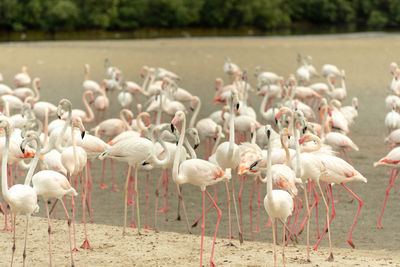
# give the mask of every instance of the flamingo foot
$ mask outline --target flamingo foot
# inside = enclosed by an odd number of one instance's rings
[[[179,214],[176,219],[176,221],[181,221],[181,216]]]
[[[258,227],[252,231],[253,233],[260,232],[260,228]]]
[[[239,238],[240,244],[243,244],[243,235],[240,231],[239,233]]]
[[[81,244],[81,248],[86,249],[90,249],[91,247],[87,238],[86,238],[82,245]]]
[[[314,237],[314,239],[319,239],[320,237],[319,233],[318,235],[317,233]],[[326,232],[327,232],[327,231],[326,230]]]
[[[129,227],[134,228],[136,228],[136,226],[134,222],[131,222],[129,226]]]
[[[379,229],[383,229],[383,227],[379,221],[377,222],[377,226]]]
[[[130,200],[128,200],[127,203],[128,206],[132,206],[134,203],[134,201]]]
[[[120,191],[117,187],[113,186],[112,185],[112,190],[115,192],[119,192]]]
[[[144,229],[149,230],[151,230],[154,229],[149,226],[145,226]]]
[[[165,212],[169,211],[169,208],[165,207],[165,208],[158,210],[158,213],[165,213]]]
[[[349,244],[352,248],[355,248],[355,246],[351,240],[350,239],[347,240]]]
[[[100,188],[102,189],[106,189],[109,187],[103,184],[100,184]]]
[[[197,226],[198,222],[194,222],[196,223],[193,223],[191,227],[192,227],[192,228]]]
[[[76,247],[71,251],[75,252],[79,252],[79,251]]]
[[[213,259],[210,259],[210,267],[215,267],[216,266]]]
[[[237,247],[231,242],[229,242],[229,243],[224,246],[231,247]]]
[[[237,237],[232,234],[230,235],[229,235],[225,238],[230,238],[235,239]]]
[[[334,258],[333,253],[330,253],[330,255],[327,260],[327,261],[332,262],[334,261]]]

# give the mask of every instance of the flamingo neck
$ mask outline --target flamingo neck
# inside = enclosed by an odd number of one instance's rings
[[[161,120],[162,110],[164,106],[163,98],[163,94],[161,91],[159,96],[160,98],[159,108],[157,112],[156,119],[156,125],[160,125],[161,124]]]
[[[73,174],[76,174],[78,170],[78,164],[76,143],[75,137],[74,130],[75,123],[73,122],[72,121],[71,129],[71,133],[72,143],[73,151],[74,167]]]
[[[41,145],[39,137],[38,136],[32,139],[35,141],[36,146],[34,159],[32,161],[29,168],[24,184],[26,185],[30,185],[32,177],[38,163],[41,149]]]
[[[149,114],[146,112],[142,112],[137,116],[136,120],[136,124],[139,129],[140,130],[142,134],[146,135],[148,131],[148,127],[146,127],[142,120],[142,117],[147,116],[149,117]]]
[[[289,165],[290,157],[290,155],[288,147],[286,143],[287,139],[287,138],[286,134],[285,136],[281,135],[281,144],[285,151],[285,156],[286,156],[284,164],[287,165]],[[283,139],[285,138],[286,140]]]
[[[178,142],[178,146],[176,151],[175,154],[173,166],[173,179],[175,183],[180,184],[186,183],[186,181],[185,177],[182,176],[184,175],[179,175],[180,155],[182,150],[182,146],[184,141],[186,129],[186,118],[187,117],[183,116],[182,129],[180,137]]]
[[[199,112],[201,107],[201,100],[197,97],[196,96],[195,101],[197,101],[197,103],[195,111],[193,114],[189,124],[189,128],[193,128],[197,118]]]
[[[259,111],[263,117],[265,117],[267,112],[265,111],[266,105],[268,101],[270,89],[270,86],[268,85],[267,91],[263,98],[262,102],[260,106],[260,110]]]
[[[84,122],[91,122],[94,118],[94,114],[86,98],[86,96],[91,92],[89,91],[88,91],[82,95],[82,100],[89,116],[85,116]],[[101,89],[100,91],[102,91]]]
[[[296,162],[295,171],[296,177],[301,177],[301,164],[300,153],[299,140],[298,131],[296,130],[294,130],[295,149],[296,151]]]
[[[47,146],[48,140],[48,122],[49,110],[47,106],[45,109],[44,127],[44,137],[43,146]],[[40,136],[40,133],[39,134]]]
[[[40,93],[38,89],[37,84],[38,80],[36,79],[34,79],[33,82],[32,86],[33,88],[34,94],[35,94],[34,98],[33,98],[35,102],[39,101],[40,97]]]
[[[234,110],[233,104],[234,106],[233,100],[231,104],[230,102],[230,108],[229,127],[229,141],[228,154],[227,156],[230,160],[233,156],[234,144],[235,138],[234,119],[235,115]]]
[[[192,159],[196,159],[197,157],[197,156],[193,148],[190,144],[187,138],[185,136],[184,144],[190,155],[191,160]]]
[[[272,161],[271,156],[272,152],[272,148],[270,144],[270,138],[268,138],[267,145],[268,143],[267,160],[267,197],[270,201],[273,200],[273,196],[272,191],[273,191],[272,184]]]
[[[8,125],[5,129],[4,127],[5,133],[5,147],[3,151],[2,158],[2,169],[1,167],[2,173],[2,194],[5,200],[9,202],[10,197],[9,192],[7,180],[7,168],[8,152],[9,148],[10,136],[9,128]]]
[[[131,128],[125,116],[127,115],[125,114],[129,114],[130,116],[130,111],[126,109],[122,109],[120,112],[120,118],[121,120],[124,124],[126,128],[126,129],[130,130]]]
[[[61,144],[64,137],[64,135],[68,126],[69,125],[70,125],[72,117],[72,108],[69,104],[67,107],[68,116],[67,119],[64,124],[60,134],[56,139],[55,148],[61,153],[63,149]],[[47,152],[47,149],[46,150]]]

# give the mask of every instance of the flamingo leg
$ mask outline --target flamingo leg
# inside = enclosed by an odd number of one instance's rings
[[[82,219],[84,226],[84,231],[85,239],[82,245],[81,244],[81,248],[86,249],[90,249],[91,247],[87,237],[86,217],[86,200],[88,189],[88,168],[89,167],[85,166],[85,184],[83,181],[83,173],[80,174],[81,179],[82,197],[81,195],[82,201]]]
[[[184,215],[187,228],[188,233],[191,234],[189,223],[186,210],[183,199],[181,194],[181,190],[178,184],[176,184],[176,187],[179,200],[181,203]]]
[[[236,177],[231,178],[232,198],[233,199],[235,212],[237,225],[238,230],[238,234],[240,243],[241,245],[243,242],[243,235],[240,227],[239,220],[238,212],[237,207],[235,194],[234,181]]]
[[[112,177],[112,190],[116,192],[119,192],[119,189],[116,187],[115,182],[114,167],[114,159],[111,158],[110,160],[111,160]]]
[[[285,249],[286,243],[285,239],[286,235],[286,223],[284,222],[283,221],[284,225],[283,229],[282,244],[282,256],[283,266],[285,266]]]
[[[232,242],[232,238],[234,237],[232,231],[231,213],[231,207],[230,203],[231,203],[229,191],[228,184],[228,182],[225,182],[225,186],[227,195],[227,199],[228,215],[228,220],[229,218],[228,225],[229,229],[228,233],[229,241],[228,246],[234,246]]]
[[[305,197],[307,212],[307,245],[306,260],[307,262],[311,262],[310,257],[310,250],[309,237],[310,219],[310,209],[309,204],[307,191],[305,186],[304,190],[305,196]]]
[[[16,232],[15,227],[16,215],[14,215],[14,219],[13,223],[14,225],[13,229],[14,227],[13,238],[12,254],[11,260],[11,264],[10,266],[12,267],[13,265],[13,261],[16,248]]]
[[[238,197],[239,203],[240,219],[241,233],[243,233],[243,228],[242,211],[242,207],[241,202],[243,189],[244,183],[244,178],[242,177],[240,190],[239,191]]]
[[[92,162],[88,160],[87,164],[88,168],[87,170],[88,174],[87,181],[87,205],[89,216],[89,220],[91,224],[93,221],[93,216],[92,211],[93,213],[91,197],[92,185],[92,173],[91,175]]]
[[[164,170],[162,168],[162,174],[161,174],[158,182],[156,187],[155,194],[155,199],[156,197],[155,204],[154,227],[155,232],[158,232],[157,224],[158,210],[159,195],[159,191],[160,185],[163,179],[163,172]]]
[[[257,179],[257,195],[258,193],[257,202],[257,226],[255,230],[253,231],[256,232],[260,232],[260,214],[261,200],[260,187],[260,183]]]
[[[106,189],[109,187],[105,185],[104,184],[104,179],[105,167],[105,163],[106,159],[103,159],[102,168],[102,174],[101,178],[100,187],[102,189]]]
[[[317,192],[315,188],[315,184],[316,183],[312,182],[312,188],[315,200],[315,201],[312,207],[311,206],[311,210],[315,204],[316,218],[316,229],[317,233],[315,237],[314,238],[318,239],[320,235],[319,230],[319,224],[318,205],[319,197]]]
[[[319,188],[321,195],[325,205],[326,211],[326,218],[328,235],[330,250],[330,255],[328,259],[328,261],[333,261],[334,257],[333,256],[333,252],[331,238],[331,233],[329,219],[329,207],[324,195],[323,191],[320,185],[320,183],[321,182],[317,181],[317,184]],[[321,239],[317,242],[321,242],[319,241],[322,240],[322,236]],[[324,234],[326,231],[327,230],[324,230]],[[317,245],[316,248],[318,245],[317,243]]]
[[[74,238],[73,236],[74,243],[74,247],[72,251],[74,252],[78,252],[79,251],[76,246],[76,233],[75,216],[75,198],[73,195],[71,198],[72,220],[73,222],[73,232]],[[69,173],[68,174],[68,179],[71,184],[71,177]]]
[[[69,241],[70,250],[71,262],[71,266],[74,266],[74,262],[72,250],[71,233],[71,220],[66,207],[61,197],[60,200],[64,209],[66,216],[68,225],[69,235],[68,233]]]
[[[144,228],[150,230],[151,230],[151,227],[149,227],[148,222],[149,206],[149,200],[148,202],[149,196],[148,190],[149,184],[149,172],[147,172],[146,177],[146,223]]]
[[[355,198],[356,198],[359,203],[359,207],[353,222],[349,235],[348,240],[347,240],[350,246],[354,248],[355,247],[354,244],[351,239],[352,234],[357,218],[359,215],[361,209],[363,205],[363,201],[352,191],[343,183],[341,183],[342,186]]]
[[[136,197],[136,209],[138,225],[137,230],[138,228],[138,233],[140,236],[140,215],[139,202],[138,185],[137,187],[138,181],[138,166],[136,163],[134,167],[135,169],[135,177],[134,175],[135,183],[135,188],[134,192]]]
[[[128,190],[128,186],[130,175],[131,169],[131,165],[128,165],[128,173],[126,179],[124,191],[124,220],[123,235],[125,235],[126,231],[127,212],[127,206]]]
[[[202,217],[201,234],[201,243],[200,260],[200,267],[204,266],[202,264],[203,244],[204,238],[205,220],[205,191],[202,191]]]
[[[26,250],[27,238],[29,222],[30,215],[26,215],[26,225],[24,241],[23,259],[23,267],[25,267],[26,257]],[[50,266],[52,266],[51,263],[50,261]]]
[[[46,199],[45,202],[46,210],[48,222],[48,234],[49,250],[49,265],[52,266],[52,255],[51,238],[51,222],[49,213],[48,202]]]
[[[272,224],[273,240],[273,248],[274,256],[273,254],[274,260],[274,266],[276,267],[277,263],[276,265],[276,240],[275,225],[275,219],[271,219],[270,217]]]
[[[214,253],[215,243],[218,229],[219,227],[220,219],[222,215],[222,212],[215,201],[208,192],[209,191],[205,190],[206,193],[209,198],[213,204],[216,209],[218,213],[218,216],[215,231],[212,247],[210,259],[210,266],[216,267],[215,266],[213,254],[214,256]]]
[[[252,186],[250,198],[250,203],[249,207],[250,211],[250,223],[251,241],[254,241],[253,232],[253,228],[252,211],[252,207],[253,209],[252,205],[254,193],[255,187],[255,182],[257,181],[253,181],[252,184]]]
[[[382,209],[379,216],[377,223],[378,228],[382,229],[384,227],[381,225],[381,221],[388,198],[390,191],[391,187],[395,186],[394,185],[394,182],[397,177],[399,170],[392,170],[391,172],[391,176],[389,180],[389,184],[387,189],[386,192],[385,198]]]
[[[176,220],[179,221],[181,220],[180,211],[180,201],[178,201],[177,212],[177,216]],[[181,185],[178,185],[180,191],[181,193],[182,189]]]

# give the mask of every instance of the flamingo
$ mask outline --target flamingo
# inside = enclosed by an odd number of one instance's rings
[[[25,266],[26,252],[26,242],[27,238],[29,221],[31,214],[35,213],[39,211],[39,207],[37,204],[37,195],[34,189],[28,184],[17,184],[12,186],[8,189],[7,174],[7,167],[8,153],[10,142],[10,123],[8,119],[4,116],[0,116],[0,128],[4,130],[5,134],[5,147],[2,154],[2,178],[2,193],[3,197],[9,205],[11,210],[14,215],[14,226],[12,254],[11,263],[11,267],[13,264],[15,249],[15,236],[16,230],[15,228],[16,216],[22,213],[26,215],[26,223],[25,236],[23,258],[23,266]]]
[[[77,194],[74,188],[73,189],[65,176],[57,172],[53,171],[41,171],[33,175],[33,172],[38,161],[40,153],[40,142],[38,136],[33,132],[28,132],[20,146],[23,151],[27,143],[34,141],[36,144],[36,154],[26,178],[26,184],[30,184],[32,179],[33,188],[38,196],[42,196],[45,203],[48,221],[48,231],[50,266],[52,266],[52,254],[50,234],[51,234],[51,228],[48,204],[48,200],[52,198],[56,198],[62,203],[67,219],[69,231],[70,254],[71,256],[71,266],[74,266],[74,262],[72,253],[71,232],[71,220],[68,214],[68,212],[62,198],[65,195],[76,196]]]
[[[391,187],[395,186],[394,185],[394,181],[398,176],[400,164],[400,147],[395,147],[397,148],[392,149],[387,155],[376,162],[374,163],[374,167],[381,166],[386,166],[390,168],[391,168],[391,176],[390,176],[388,188],[387,187],[385,198],[382,209],[379,216],[377,223],[377,227],[381,229],[384,227],[381,224],[381,222],[384,211],[390,191]],[[392,133],[396,132],[397,131],[393,131]]]
[[[22,67],[22,72],[15,75],[14,78],[14,82],[17,88],[18,87],[23,87],[28,85],[31,83],[31,79],[28,73],[26,65]]]
[[[100,112],[103,112],[102,120],[104,120],[105,113],[107,109],[109,106],[109,100],[106,94],[106,88],[108,88],[107,81],[105,80],[103,80],[103,85],[99,90],[100,95],[96,97],[96,98],[94,101],[94,108],[98,111],[98,115],[97,119],[99,119]]]
[[[178,111],[171,122],[174,127],[178,122],[182,122],[182,130],[174,160],[173,169],[173,179],[176,184],[190,183],[194,185],[199,186],[202,192],[203,202],[203,219],[201,229],[202,229],[201,240],[200,265],[202,267],[203,242],[205,223],[205,193],[208,196],[218,213],[218,217],[210,258],[210,265],[215,267],[214,258],[213,260],[215,242],[219,224],[222,213],[215,201],[206,189],[207,186],[215,184],[219,182],[231,179],[231,169],[224,171],[218,166],[207,161],[199,159],[191,159],[180,162],[180,152],[181,152],[185,134],[186,122],[186,118],[184,112]],[[180,192],[178,193],[181,199]]]
[[[332,75],[336,76],[340,76],[341,74],[339,68],[334,65],[330,64],[326,64],[322,66],[322,70],[321,71],[323,77],[326,77],[331,74]]]
[[[82,100],[87,112],[84,111],[80,109],[73,109],[72,112],[72,118],[79,117],[80,117],[83,122],[87,123],[92,122],[94,118],[94,114],[87,100],[87,97],[89,97],[89,100],[91,104],[94,100],[94,96],[92,91],[85,91],[82,95]],[[64,120],[66,115],[62,117]]]
[[[163,148],[166,152],[166,156],[163,160],[159,160],[156,156],[154,152],[154,146],[153,142],[145,138],[137,137],[133,137],[122,140],[114,145],[107,148],[98,158],[102,160],[106,158],[113,158],[125,162],[129,164],[127,177],[125,182],[124,195],[125,196],[124,203],[124,220],[123,235],[125,235],[126,231],[127,203],[128,187],[129,177],[130,179],[131,166],[134,166],[135,173],[134,178],[135,183],[134,186],[134,193],[136,197],[136,210],[138,221],[138,234],[140,234],[140,217],[138,193],[137,185],[138,177],[138,170],[139,164],[144,165],[151,163],[158,165],[165,165],[168,160],[169,156],[169,151],[166,146],[164,142],[160,138],[160,142]]]
[[[283,264],[285,267],[285,252],[284,252],[286,244],[285,238],[286,234],[286,223],[287,217],[291,215],[293,211],[294,206],[292,197],[287,191],[283,190],[272,190],[272,163],[271,158],[272,146],[269,145],[269,141],[271,133],[271,126],[267,124],[267,142],[269,147],[267,157],[268,161],[267,176],[267,194],[264,199],[264,206],[267,213],[271,219],[273,232],[274,250],[274,266],[276,266],[276,247],[275,224],[275,220],[278,219],[284,224],[283,230],[282,249],[282,254]]]
[[[392,105],[392,110],[388,113],[387,114],[385,118],[385,124],[388,129],[389,134],[394,130],[400,128],[400,115],[396,110],[395,102],[393,100]]]
[[[85,64],[84,67],[85,79],[84,77],[83,87],[85,91],[91,91],[95,92],[99,90],[100,89],[100,85],[96,82],[92,80],[89,80],[89,74],[90,68],[89,64]]]
[[[38,88],[40,88],[40,79],[38,78],[34,78],[32,82],[32,84],[33,90],[29,88],[25,87],[20,87],[13,90],[13,95],[17,97],[23,101],[28,97],[30,97],[28,96],[35,97],[36,102],[39,98],[39,93]]]

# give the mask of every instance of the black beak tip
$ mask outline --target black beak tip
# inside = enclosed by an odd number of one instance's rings
[[[236,109],[238,110],[240,106],[238,102],[236,105]]]
[[[249,169],[251,171],[252,171],[254,167],[258,164],[258,161],[256,161],[252,163]]]
[[[306,125],[303,129],[303,133],[304,135],[307,130],[307,127]]]
[[[195,145],[194,143],[194,149],[197,149],[199,145],[197,142]]]
[[[275,117],[275,123],[278,124],[278,121]]]
[[[215,137],[213,137],[213,139],[215,142],[217,138]]]
[[[20,148],[23,154],[25,153],[25,149],[24,148],[20,146]]]
[[[61,119],[61,116],[58,115],[58,119]]]
[[[85,135],[85,131],[84,130],[81,134],[81,138],[83,139]]]
[[[94,101],[90,101],[89,103],[90,105],[94,103]]]
[[[194,109],[194,108],[190,107],[190,109],[193,113]]]
[[[146,162],[144,162],[143,161],[142,166],[148,165],[150,163]]]
[[[172,123],[171,125],[171,132],[174,133],[175,129],[174,125]]]

